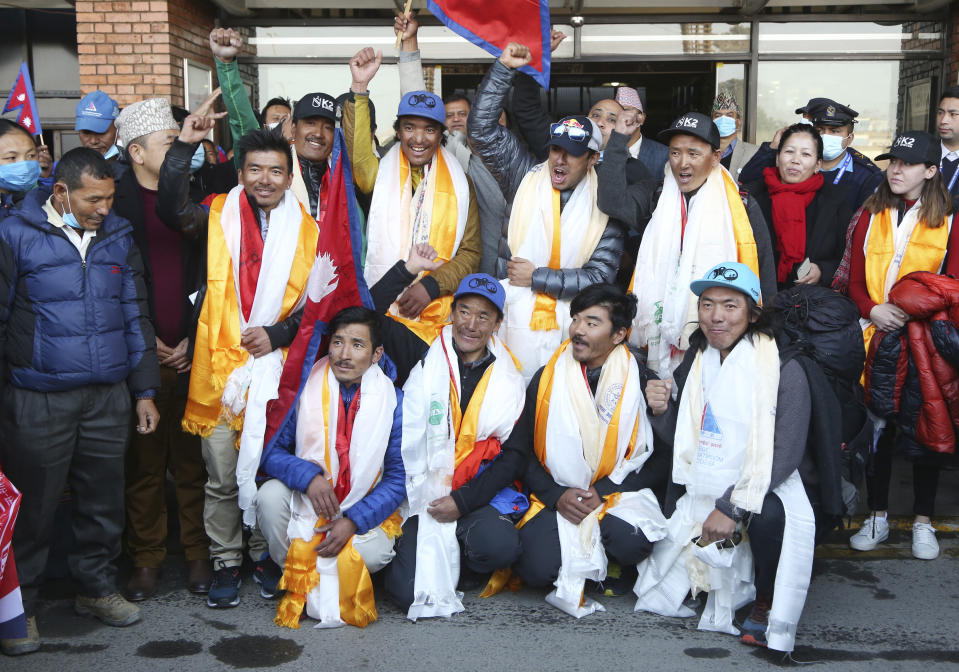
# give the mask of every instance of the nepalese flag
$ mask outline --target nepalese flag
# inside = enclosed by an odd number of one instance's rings
[[[549,89],[551,51],[550,46],[551,25],[548,0],[431,0],[427,0],[427,6],[430,12],[456,33],[497,57],[501,55],[503,49],[509,42],[517,42],[530,48],[532,59],[529,65],[519,68],[530,75],[544,88]]]
[[[362,305],[372,309],[373,303],[360,263],[362,236],[358,209],[353,188],[353,179],[342,130],[337,128],[331,153],[328,201],[319,234],[316,259],[308,280],[306,305],[297,335],[290,347],[281,377],[277,398],[267,407],[267,424],[264,445],[276,443],[285,448],[294,445],[296,408],[299,397],[314,364],[326,351],[328,343],[324,341],[327,324],[343,308]],[[395,368],[385,355],[379,363],[391,378],[395,378]]]
[[[2,114],[19,110],[17,123],[24,127],[33,136],[42,134],[42,127],[40,122],[38,110],[30,77],[26,62],[22,62],[19,73],[6,102]]]
[[[27,636],[26,623],[16,569],[12,551],[12,536],[21,497],[19,492],[0,470],[0,639],[23,638]]]

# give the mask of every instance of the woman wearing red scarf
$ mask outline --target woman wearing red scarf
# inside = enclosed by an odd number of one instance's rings
[[[763,213],[774,245],[779,289],[796,284],[819,284],[829,287],[844,250],[844,236],[852,213],[843,196],[844,188],[824,179],[821,171],[823,145],[820,135],[813,127],[805,124],[794,124],[785,131],[779,144],[776,165],[764,168],[763,179],[744,185],[747,192],[753,197]]]

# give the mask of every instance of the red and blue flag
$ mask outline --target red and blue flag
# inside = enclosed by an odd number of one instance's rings
[[[22,62],[19,73],[11,90],[3,110],[2,114],[19,110],[19,114],[17,118],[17,123],[24,127],[33,136],[42,134],[42,127],[39,118],[39,114],[29,73],[26,62]]]
[[[20,502],[21,495],[0,470],[0,639],[10,639],[23,638],[27,636],[26,624],[16,568],[12,551],[12,537]]]
[[[273,444],[286,448],[294,444],[297,402],[315,362],[326,353],[329,339],[324,339],[329,321],[343,308],[362,305],[372,309],[373,303],[361,266],[362,235],[358,208],[353,189],[353,179],[342,130],[337,128],[331,153],[330,176],[327,194],[328,201],[317,243],[317,258],[308,280],[307,300],[298,332],[290,347],[281,377],[277,398],[268,405],[264,455],[268,454]],[[384,355],[380,362],[391,378],[395,378],[395,368]]]
[[[530,48],[532,58],[530,63],[520,69],[530,75],[544,88],[549,88],[551,54],[550,45],[551,26],[548,0],[457,0],[426,0],[429,11],[453,31],[496,57],[500,56],[506,45],[511,42],[517,42]]]

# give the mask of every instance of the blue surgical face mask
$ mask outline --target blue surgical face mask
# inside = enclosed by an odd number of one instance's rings
[[[38,161],[34,160],[29,160],[0,165],[0,188],[13,192],[25,192],[35,187],[40,175],[40,167]]]
[[[823,159],[827,161],[833,160],[840,156],[844,150],[842,143],[847,137],[824,134],[822,135],[823,147]]]
[[[727,137],[733,135],[736,131],[736,120],[729,116],[724,115],[713,119],[713,122],[717,128],[721,137]]]
[[[118,155],[119,153],[119,149],[116,144],[112,144],[104,155],[104,159],[108,160]]]
[[[205,164],[205,149],[202,142],[198,146],[191,159],[190,170],[191,174],[196,172]]]
[[[72,207],[69,200],[69,191],[67,187],[66,197],[64,204],[64,208],[66,211],[66,207],[71,207],[71,212],[64,212],[62,216],[63,221],[69,226],[74,229],[82,232],[84,230],[72,212]]]

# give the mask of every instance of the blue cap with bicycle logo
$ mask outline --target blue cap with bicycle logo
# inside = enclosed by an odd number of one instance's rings
[[[762,298],[759,279],[755,273],[745,264],[737,262],[724,262],[711,268],[701,279],[693,281],[690,285],[690,289],[695,295],[699,296],[707,289],[714,287],[727,287],[741,292],[754,300],[758,305],[762,306]]]
[[[398,117],[409,116],[418,116],[438,122],[441,126],[445,126],[446,120],[445,107],[439,96],[430,92],[421,90],[408,93],[404,95],[400,102],[397,114]]]
[[[467,295],[476,295],[481,296],[493,303],[502,314],[504,310],[505,298],[505,291],[502,285],[496,279],[489,275],[484,273],[474,273],[463,278],[454,296],[454,300]]]

